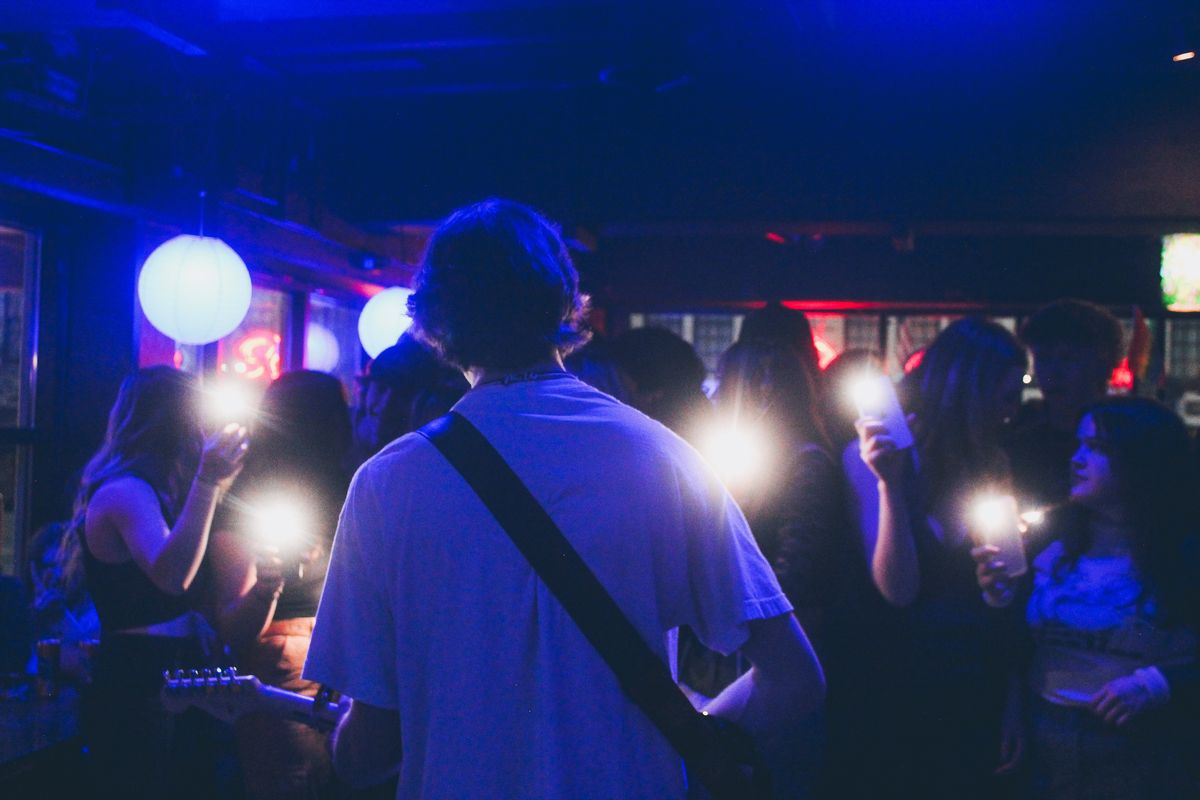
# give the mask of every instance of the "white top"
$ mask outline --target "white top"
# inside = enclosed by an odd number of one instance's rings
[[[1027,619],[1035,641],[1034,659],[1031,669],[1031,687],[1048,701],[1062,705],[1083,705],[1110,680],[1135,674],[1145,668],[1185,663],[1195,658],[1196,638],[1189,628],[1166,629],[1155,624],[1156,610],[1153,599],[1142,598],[1142,585],[1129,555],[1102,557],[1081,556],[1073,567],[1055,575],[1054,566],[1063,553],[1062,542],[1054,542],[1034,561],[1034,588],[1027,610]]]
[[[404,745],[399,798],[670,798],[684,795],[682,764],[666,740],[623,694],[611,672],[469,487],[428,441],[413,433],[394,442],[358,471],[343,510],[304,675],[372,705],[399,710]],[[556,378],[474,388],[455,407],[487,437],[538,499],[653,649],[667,662],[677,625],[690,624],[708,647],[728,653],[747,640],[747,620],[777,616],[791,609],[736,505],[695,451],[661,425],[566,374]]]

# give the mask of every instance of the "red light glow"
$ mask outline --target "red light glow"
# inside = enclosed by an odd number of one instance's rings
[[[261,378],[276,379],[281,374],[280,335],[270,331],[254,330],[248,332],[233,345],[234,360],[232,366],[233,373],[248,380],[256,380]],[[228,365],[222,364],[223,371],[227,370]]]
[[[777,244],[787,244],[787,239],[783,236],[774,232],[768,232],[765,236],[766,239]]]
[[[1130,366],[1129,358],[1125,358],[1114,370],[1110,378],[1110,384],[1113,388],[1121,390],[1132,390],[1134,387],[1134,376]]]
[[[924,354],[924,350],[918,350],[908,357],[908,358],[905,362],[903,369],[906,374],[911,373],[919,367],[923,360]]]
[[[820,369],[823,370],[838,356],[838,353],[831,344],[818,334],[813,333],[813,342],[818,354],[818,364]]]

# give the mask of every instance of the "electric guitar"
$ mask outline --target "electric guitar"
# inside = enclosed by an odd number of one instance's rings
[[[331,693],[323,691],[314,698],[263,684],[258,678],[252,675],[238,675],[235,667],[184,671],[163,672],[164,683],[160,696],[166,710],[178,714],[194,706],[225,722],[232,722],[244,714],[254,711],[267,711],[287,719],[310,725],[320,730],[332,730],[340,719],[342,711],[337,703],[330,701]]]

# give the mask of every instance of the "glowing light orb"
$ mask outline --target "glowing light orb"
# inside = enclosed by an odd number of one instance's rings
[[[251,303],[251,279],[245,264],[233,249],[218,238],[180,235],[160,245],[148,257],[138,278],[138,297],[147,320],[157,329],[177,342],[198,345],[216,341],[234,331],[245,317]]]
[[[764,432],[756,428],[738,425],[734,423],[723,423],[713,428],[706,437],[704,451],[705,457],[729,487],[743,486],[752,481],[763,477],[769,464],[770,446]]]
[[[1014,498],[1010,495],[982,496],[973,505],[972,518],[980,531],[988,541],[1018,528],[1017,504]]]
[[[871,373],[864,373],[848,381],[846,393],[850,401],[856,409],[860,417],[873,417],[881,415],[887,402],[887,389],[881,382],[888,379],[884,376]]]
[[[214,385],[205,387],[203,391],[204,403],[204,417],[213,429],[219,428],[229,423],[236,423],[240,425],[247,425],[253,420],[257,412],[259,396],[252,386],[241,380],[224,379]]]
[[[340,348],[336,337],[329,329],[322,325],[310,322],[306,325],[305,338],[304,367],[308,369],[324,372],[333,372],[337,367],[340,360]]]
[[[395,344],[399,337],[410,327],[412,320],[408,313],[407,302],[412,290],[399,287],[391,287],[377,294],[368,301],[360,315],[358,325],[359,338],[364,349],[370,357],[374,358],[385,349]]]
[[[1025,511],[1020,516],[1020,521],[1027,526],[1037,526],[1042,524],[1045,519],[1045,512],[1040,509]]]
[[[275,550],[284,555],[293,554],[304,544],[310,533],[311,515],[297,496],[293,493],[287,493],[267,497],[254,504],[250,517],[252,523],[250,533],[258,544]]]

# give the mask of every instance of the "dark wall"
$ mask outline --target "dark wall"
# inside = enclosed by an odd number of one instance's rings
[[[133,330],[138,226],[129,220],[72,208],[45,208],[34,221],[42,240],[41,316],[36,421],[38,436],[34,450],[32,528],[69,516],[80,469],[102,441],[109,408],[124,377],[136,367]]]
[[[1148,312],[1161,307],[1158,273],[1162,243],[1157,237],[952,237],[916,238],[911,252],[898,251],[889,238],[832,237],[779,245],[765,240],[697,237],[669,239],[624,239],[602,242],[596,254],[581,265],[586,286],[600,299],[643,306],[703,306],[728,301],[773,299],[924,303],[958,302],[1003,307],[1032,307],[1067,294],[1107,305],[1139,304]]]

